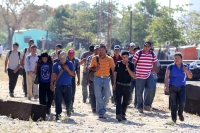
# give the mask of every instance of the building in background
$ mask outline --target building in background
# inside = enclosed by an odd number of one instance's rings
[[[18,42],[19,44],[19,50],[23,50],[24,48],[28,47],[28,43],[30,39],[33,39],[35,43],[35,45],[39,45],[36,43],[39,41],[46,40],[46,36],[48,36],[47,33],[48,35],[47,31],[38,29],[27,29],[25,30],[16,30],[14,33],[12,41],[14,44],[14,42]],[[47,41],[48,40],[50,40],[52,39],[48,37]]]

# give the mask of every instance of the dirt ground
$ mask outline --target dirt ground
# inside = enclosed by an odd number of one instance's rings
[[[178,133],[178,132],[185,133],[200,133],[200,120],[199,116],[186,113],[184,113],[185,121],[181,123],[178,119],[176,124],[171,122],[170,112],[168,109],[168,96],[164,95],[163,90],[163,84],[158,83],[157,87],[156,96],[154,101],[153,106],[156,109],[151,112],[144,112],[144,114],[138,113],[136,109],[133,107],[133,103],[128,107],[127,112],[127,121],[119,122],[115,119],[115,106],[109,103],[106,115],[108,119],[99,119],[97,115],[93,114],[88,100],[86,104],[82,103],[82,95],[81,86],[78,86],[77,89],[74,106],[75,106],[75,111],[70,118],[66,118],[65,111],[61,114],[62,116],[62,121],[59,123],[54,120],[55,110],[52,106],[52,115],[48,116],[46,121],[39,122],[27,121],[22,121],[17,119],[7,118],[0,116],[0,133],[70,133],[68,132],[87,133],[91,132],[100,133],[114,133],[112,132],[121,133],[123,132],[128,133],[149,133],[153,132],[158,133],[169,133],[173,132]],[[15,98],[10,98],[8,88],[8,76],[4,72],[4,60],[0,58],[0,99],[18,101],[31,103],[38,104],[39,102],[38,100],[34,100],[30,101],[25,98],[23,94],[22,85],[22,78],[20,75],[19,77],[17,85],[15,89]]]

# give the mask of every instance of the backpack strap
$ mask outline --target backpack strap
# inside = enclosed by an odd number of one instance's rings
[[[169,68],[170,66],[170,73],[172,71],[174,64],[173,62],[172,64],[170,64]]]
[[[153,63],[154,61],[154,55],[155,55],[153,51],[151,49],[152,59]]]
[[[136,62],[135,67],[136,68],[138,62],[142,54],[142,50],[140,50],[139,53],[138,58]]]
[[[8,58],[9,58],[12,52],[12,50],[10,50],[8,54]]]
[[[25,48],[24,51],[23,60],[25,57],[25,55],[27,51],[27,48]]]
[[[19,50],[18,52],[19,60],[20,58],[21,52],[20,54]]]
[[[96,56],[96,61],[98,65],[99,63],[99,58],[100,57]]]

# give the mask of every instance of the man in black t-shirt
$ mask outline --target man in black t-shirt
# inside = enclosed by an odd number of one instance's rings
[[[133,63],[128,60],[129,56],[129,53],[127,51],[123,51],[121,55],[122,55],[122,61],[119,61],[116,63],[114,75],[114,83],[113,90],[116,90],[116,98],[117,102],[116,109],[116,119],[119,121],[126,120],[125,116],[126,114],[126,110],[127,108],[130,95],[131,83],[131,77],[135,78],[134,70],[134,66]],[[123,96],[123,101],[121,101],[121,100]]]

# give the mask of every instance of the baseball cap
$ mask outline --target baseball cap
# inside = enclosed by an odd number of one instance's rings
[[[114,51],[116,49],[120,49],[122,48],[118,45],[115,45],[114,47]]]
[[[29,41],[30,44],[31,42],[34,43],[34,41],[35,40],[31,39]]]
[[[99,45],[95,45],[94,50],[95,50],[99,48],[101,47]]]
[[[129,44],[130,47],[133,46],[135,47],[135,42],[134,44],[133,42]]]
[[[89,48],[90,52],[94,52],[94,45],[90,45]]]
[[[67,53],[65,52],[61,52],[59,56],[60,62],[65,63],[67,59]]]
[[[69,50],[68,51],[68,56],[73,56],[75,53],[76,52],[72,49],[71,49]]]

